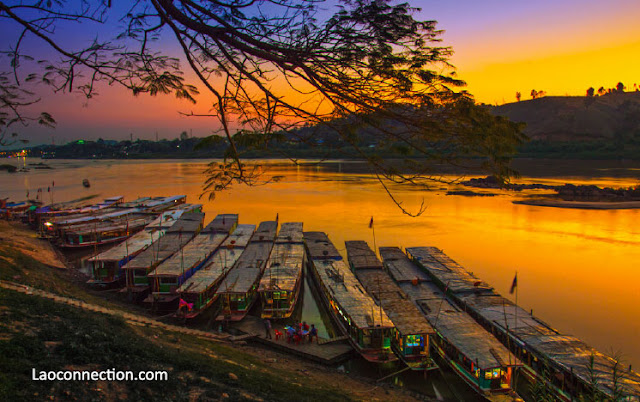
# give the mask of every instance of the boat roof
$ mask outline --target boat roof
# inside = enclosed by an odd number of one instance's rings
[[[309,258],[318,259],[322,259],[322,258],[339,260],[343,259],[341,255],[333,244],[329,239],[326,233],[322,232],[304,232],[304,240],[307,247]]]
[[[275,239],[277,231],[278,223],[277,221],[262,221],[259,225],[255,232],[250,241],[253,242],[262,242],[260,241],[269,242],[273,242]]]
[[[238,222],[238,214],[219,214],[207,225],[206,225],[202,231],[205,232],[231,233],[237,224]]]
[[[196,236],[178,251],[158,266],[149,276],[179,276],[186,271],[203,262],[217,249],[227,236],[225,234],[209,233],[205,233]]]
[[[87,260],[90,261],[119,261],[124,259],[130,255],[135,254],[146,248],[154,242],[158,240],[158,238],[164,235],[165,231],[163,230],[152,230],[150,231],[144,230],[128,238],[128,239],[112,248]]]
[[[233,249],[219,248],[203,267],[197,271],[184,283],[179,287],[178,292],[197,294],[205,291],[220,281],[230,270],[243,252],[243,249]]]
[[[444,284],[448,286],[449,291],[456,293],[475,293],[485,291],[490,291],[492,287],[471,273],[466,270],[436,247],[411,247],[406,249],[408,256]]]
[[[561,333],[500,295],[487,285],[479,290],[474,290],[477,286],[471,282],[476,278],[440,250],[432,247],[407,249],[418,261],[443,283],[443,278],[457,284],[453,290],[454,296],[466,304],[468,308],[488,321],[496,328],[506,333],[508,323],[510,334],[520,343],[533,350],[567,372],[571,372],[587,384],[592,383],[591,371],[595,371],[598,381],[598,389],[612,397],[614,386],[611,373],[615,360],[589,346],[577,338]],[[638,395],[640,391],[640,374],[628,370],[620,384],[623,392],[628,395]],[[593,370],[590,362],[592,355],[594,360]]]
[[[177,233],[165,233],[165,235],[161,237],[146,249],[139,254],[122,267],[122,269],[147,269],[163,261],[172,255],[188,242],[195,234],[191,232],[181,234]]]
[[[414,281],[403,280],[397,284],[405,295],[415,303],[438,333],[442,336],[468,358],[475,362],[482,369],[486,369],[520,364],[510,352],[491,334],[470,316],[452,303],[434,283],[428,280]],[[389,268],[389,272],[401,272],[400,278],[410,277],[419,267],[412,263],[398,248],[381,248],[385,266]]]
[[[384,261],[384,265],[395,282],[429,281],[429,276],[421,269],[410,261],[404,253],[397,247],[379,247],[380,254]]]
[[[366,242],[361,240],[353,240],[351,241],[345,241],[348,258],[349,263],[354,270],[363,269],[382,269],[382,264],[376,255]]]
[[[204,220],[205,214],[200,212],[189,212],[181,215],[175,223],[171,227],[167,229],[167,233],[176,233],[197,232],[201,229]]]
[[[395,326],[402,335],[423,334],[433,334],[435,331],[414,303],[404,297],[403,293],[399,286],[392,280],[388,273],[382,270],[370,270],[356,270],[355,275],[360,281],[365,289],[381,306]]]
[[[168,210],[163,212],[153,221],[145,228],[148,230],[153,229],[157,229],[162,228],[167,229],[174,225],[179,218],[186,212],[180,209],[175,210]]]
[[[259,278],[267,263],[274,243],[272,242],[260,241],[250,243],[246,248],[235,265],[227,275],[218,288],[218,293],[248,293]]]
[[[160,199],[150,200],[144,203],[147,208],[152,209],[163,206],[167,204],[176,203],[180,201],[186,200],[186,195],[173,195],[175,196],[161,197],[158,198]]]
[[[256,226],[251,224],[241,224],[236,226],[235,230],[233,232],[224,242],[221,247],[227,247],[242,248],[246,247],[250,240],[255,230]]]
[[[620,366],[620,361],[617,362],[620,376],[616,384],[614,379],[613,368],[616,363],[615,359],[599,352],[573,336],[563,335],[554,335],[538,336],[527,339],[527,345],[541,355],[546,357],[565,370],[571,372],[587,384],[591,384],[594,375],[597,380],[597,388],[610,397],[614,397],[616,389],[624,396],[640,396],[640,374]],[[593,357],[593,364],[590,363]]]
[[[80,227],[74,226],[69,229],[64,231],[65,234],[74,234],[79,235],[94,234],[98,232],[105,232],[130,229],[131,230],[140,230],[141,227],[146,227],[149,222],[154,218],[152,217],[142,217],[124,221],[103,221],[98,225],[83,225]]]
[[[124,200],[124,196],[112,196],[114,197],[109,197],[104,199],[104,203],[112,203]]]
[[[489,293],[473,294],[465,294],[460,297],[469,309],[482,317],[504,333],[508,332],[521,343],[565,370],[573,373],[586,383],[592,383],[590,358],[593,354],[594,362],[593,369],[598,379],[598,385],[601,390],[609,395],[613,395],[613,384],[611,376],[614,359],[594,349],[575,337],[563,334],[507,299],[493,291]],[[632,395],[640,394],[640,374],[626,371],[625,380],[622,384],[624,391]]]
[[[317,259],[313,259],[312,261],[322,283],[321,288],[339,307],[351,320],[352,324],[361,329],[372,328],[393,328],[394,325],[385,312],[380,309],[373,299],[364,289],[360,283],[343,260]]]
[[[285,222],[281,224],[280,230],[276,238],[276,243],[303,243],[303,222]]]
[[[89,215],[75,218],[63,219],[56,219],[54,223],[59,226],[68,226],[73,225],[80,224],[97,220],[102,220],[125,216],[130,214],[144,212],[138,208],[129,208],[127,209],[120,209],[113,211],[105,212],[100,214],[94,215]]]
[[[278,290],[293,291],[302,274],[304,255],[304,245],[295,243],[276,243],[272,250],[265,270],[259,286],[259,291]]]

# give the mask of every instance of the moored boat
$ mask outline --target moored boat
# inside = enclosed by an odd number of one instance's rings
[[[615,367],[619,361],[596,350],[575,337],[563,334],[532,314],[499,294],[490,286],[480,280],[436,247],[415,247],[407,249],[408,255],[423,269],[440,289],[447,289],[447,293],[452,301],[471,315],[478,323],[491,332],[525,364],[521,372],[533,382],[542,381],[555,393],[555,399],[569,401],[578,399],[585,395],[595,395],[600,399],[640,400],[640,374],[630,369],[626,370],[622,379],[615,379]],[[447,283],[456,285],[447,287]]]
[[[222,306],[221,312],[215,320],[237,321],[242,320],[249,311],[257,299],[257,292],[260,279],[268,262],[274,242],[278,225],[276,221],[265,221],[260,224],[240,258],[218,287],[217,294],[220,298]]]
[[[427,320],[413,303],[404,296],[402,291],[385,270],[382,269],[382,264],[374,253],[364,241],[351,241],[346,243],[348,257],[352,270],[367,292],[387,315],[393,324],[395,328],[391,338],[391,347],[398,357],[412,370],[425,370],[437,368],[430,355],[430,338],[436,333]]]
[[[453,304],[433,282],[397,248],[386,247],[379,249],[390,274],[406,296],[418,306],[436,332],[432,344],[433,350],[451,367],[453,371],[473,389],[483,396],[490,398],[494,395],[506,394],[511,391],[515,368],[522,366],[518,359],[493,336],[477,323],[466,313]]]
[[[302,222],[287,222],[282,224],[259,285],[258,290],[262,304],[262,318],[281,319],[290,317],[293,313],[299,297],[303,281],[303,269],[305,262],[305,252],[303,243]]]
[[[349,341],[356,351],[366,360],[373,363],[383,363],[397,360],[391,349],[390,340],[395,329],[393,324],[384,311],[379,308],[341,258],[328,258],[329,253],[326,249],[336,249],[333,245],[322,247],[316,245],[312,247],[311,240],[307,244],[307,251],[310,253],[308,267],[324,306],[331,314],[342,334],[348,336]],[[316,233],[314,242],[331,243],[328,238],[322,239]]]
[[[188,213],[182,215],[170,228],[166,230],[165,235],[161,237],[147,248],[121,267],[125,274],[125,287],[123,291],[129,294],[131,298],[138,300],[147,295],[150,290],[150,282],[147,274],[152,271],[161,263],[179,250],[201,230],[204,217],[204,213]]]
[[[244,225],[237,225],[235,229],[206,263],[177,289],[177,293],[180,294],[180,302],[177,315],[186,319],[193,319],[200,315],[217,301],[219,296],[216,291],[219,285],[243,253],[255,229],[255,225]]]

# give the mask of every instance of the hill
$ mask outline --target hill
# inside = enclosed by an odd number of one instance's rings
[[[526,123],[525,133],[531,140],[519,147],[517,157],[585,159],[640,159],[640,92],[623,92],[594,97],[551,96],[493,107],[491,112],[507,117],[513,121]]]
[[[505,116],[514,121],[528,123],[525,132],[532,140],[557,141],[589,141],[632,136],[634,133],[637,139],[640,135],[640,92],[611,93],[603,96],[589,97],[550,96],[498,106],[493,109],[494,113]]]

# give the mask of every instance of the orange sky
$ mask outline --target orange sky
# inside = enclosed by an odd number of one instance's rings
[[[531,90],[544,90],[549,95],[584,95],[588,87],[614,87],[620,80],[632,91],[634,82],[640,84],[640,3],[636,0],[539,0],[535,2],[504,0],[455,0],[412,0],[410,4],[423,9],[416,18],[439,20],[438,28],[445,30],[442,44],[453,46],[455,53],[452,62],[457,68],[459,78],[467,81],[469,91],[481,102],[496,104],[515,101],[515,92],[520,91],[525,99],[529,99]],[[104,138],[125,139],[132,133],[135,138],[154,139],[157,131],[160,138],[176,138],[182,130],[192,131],[195,136],[209,136],[217,126],[216,120],[180,117],[178,111],[204,113],[211,107],[204,101],[196,106],[169,96],[133,98],[130,93],[114,88],[103,88],[99,96],[87,103],[79,94],[47,96],[40,106],[55,115],[59,127],[54,131],[36,128],[27,128],[34,142],[50,142],[53,135],[58,143],[78,138]]]

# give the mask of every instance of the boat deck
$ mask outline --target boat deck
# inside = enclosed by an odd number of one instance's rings
[[[230,234],[235,228],[238,222],[238,214],[218,214],[202,231],[207,233],[211,232],[218,233],[225,233]]]
[[[278,222],[274,221],[265,221],[260,223],[254,234],[249,242],[274,242],[277,232]]]
[[[422,281],[418,282],[404,279],[413,277],[417,267],[398,249],[385,248],[381,251],[385,264],[389,267],[389,271],[407,297],[414,302],[424,315],[437,333],[483,370],[494,368],[518,365],[517,359],[498,340],[466,313],[449,300],[435,284],[429,281]]]
[[[353,270],[368,269],[382,269],[382,264],[374,252],[373,252],[365,241],[355,240],[357,241],[345,241],[345,244],[348,256],[349,263]]]
[[[149,276],[157,276],[162,277],[179,276],[194,267],[203,262],[220,246],[227,236],[223,234],[202,234],[198,235],[190,241],[180,250],[157,267]]]
[[[327,259],[342,260],[342,256],[330,240],[326,233],[322,232],[304,232],[304,239],[310,258],[316,259],[320,259],[324,258]]]
[[[165,230],[154,230],[150,231],[144,230],[132,236],[123,242],[95,256],[88,259],[88,261],[120,261],[147,248],[165,234]]]
[[[319,338],[317,342],[310,343],[306,340],[300,344],[288,343],[284,334],[279,340],[275,340],[275,329],[285,334],[284,324],[274,320],[271,321],[272,327],[272,339],[265,338],[265,331],[263,320],[254,316],[246,316],[243,320],[232,324],[233,328],[245,334],[254,335],[250,339],[266,346],[289,354],[293,354],[306,359],[316,362],[329,365],[337,364],[346,360],[352,356],[354,350],[345,339],[333,342],[327,339]]]
[[[301,276],[304,262],[304,246],[301,244],[285,243],[276,243],[271,252],[267,266],[263,274],[259,287],[260,292],[276,289],[279,290],[294,291],[297,284]]]
[[[239,224],[233,232],[223,243],[220,247],[230,247],[245,248],[248,244],[255,230],[256,226],[251,224]]]
[[[220,285],[217,293],[238,293],[243,294],[249,292],[260,276],[267,263],[274,243],[261,241],[260,242],[250,243],[242,254],[239,259]]]
[[[303,243],[303,222],[286,222],[282,224],[280,230],[276,238],[276,243]]]

